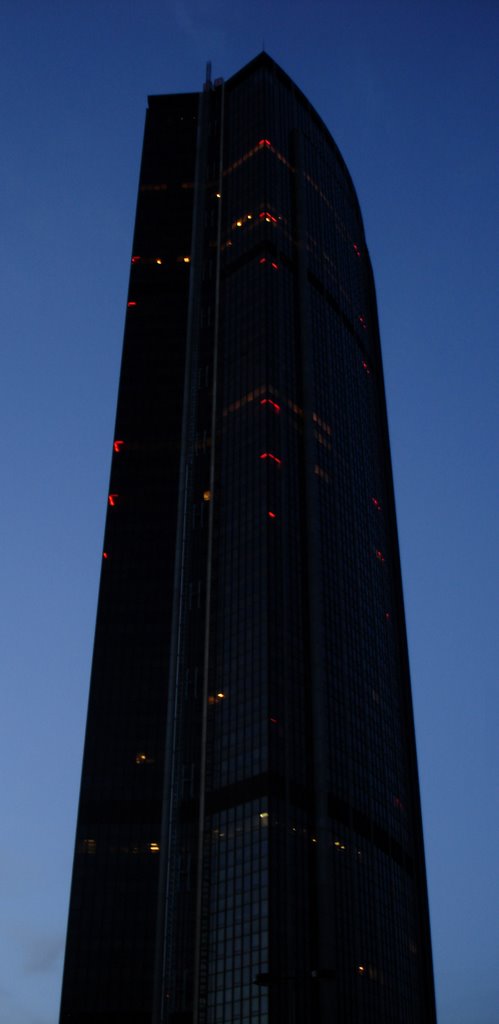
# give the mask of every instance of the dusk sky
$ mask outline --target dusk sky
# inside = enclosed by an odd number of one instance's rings
[[[499,1020],[498,848],[497,529],[497,267],[497,146],[499,10],[494,0],[256,0],[248,5],[239,0],[4,0],[0,17],[2,369],[0,374],[2,431],[1,744],[2,756],[0,879],[0,1024],[56,1024],[58,1010],[87,699],[142,135],[148,93],[199,91],[210,59],[214,77],[229,77],[264,47],[307,95],[333,134],[349,167],[360,201],[376,280],[392,447],[418,748],[439,1024],[496,1024]]]

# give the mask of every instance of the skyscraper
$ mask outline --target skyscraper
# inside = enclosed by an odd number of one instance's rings
[[[375,292],[358,202],[345,163],[323,122],[291,79],[264,53],[227,81],[207,82],[202,93],[150,97],[142,159],[99,597],[62,998],[61,1024],[327,1024],[431,1024],[435,1016],[424,858],[406,639]]]

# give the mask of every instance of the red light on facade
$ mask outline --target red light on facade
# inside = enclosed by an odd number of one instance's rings
[[[131,262],[133,263],[137,263],[140,261],[141,257],[137,255],[133,256],[132,255]]]
[[[277,263],[273,262],[272,261],[271,265],[273,269],[278,270],[279,268]]]
[[[390,621],[391,620],[391,616],[389,612],[385,612],[385,619],[386,621]]]
[[[265,139],[261,139],[258,143],[258,146],[265,146],[269,147],[271,146],[271,142],[269,140]]]
[[[270,722],[273,724],[277,724],[278,722],[278,721],[277,717],[273,716],[270,717]]]
[[[124,445],[124,441],[122,440],[115,440],[113,446],[114,451],[118,453]]]
[[[382,552],[378,549],[376,549],[376,557],[379,561],[384,562],[385,560],[385,558]]]
[[[109,494],[108,499],[108,503],[110,507],[115,507],[117,503],[119,496],[117,493],[112,493],[114,494]]]
[[[271,212],[264,211],[259,214],[259,219],[264,220],[267,222],[277,223],[277,218],[270,213]]]
[[[374,497],[371,498],[373,499],[371,499],[374,506],[380,511],[381,511],[381,506],[378,500]]]
[[[259,263],[261,264],[265,264],[267,261],[265,257],[263,257],[259,259]]]
[[[359,247],[354,242],[353,247],[354,251],[359,258],[361,255],[361,253]]]
[[[270,459],[276,463],[276,464],[281,465],[281,459],[272,453],[266,452],[265,452],[260,455],[260,460]]]
[[[138,304],[137,303],[136,301],[128,301],[127,305],[130,309],[130,307],[134,307]]]
[[[268,517],[272,519],[276,519],[276,513],[272,511],[268,511]]]
[[[266,398],[261,400],[260,404],[263,405],[269,404],[274,410],[275,411],[279,413],[281,411],[281,407],[277,403],[270,399]]]
[[[363,361],[362,364],[364,371],[365,369],[366,374],[370,375],[370,369],[366,361]]]
[[[108,555],[106,551],[104,551],[103,554],[103,559],[107,559],[108,557]]]
[[[358,319],[363,328],[363,329],[367,330],[367,326],[365,318],[363,315],[359,315]]]

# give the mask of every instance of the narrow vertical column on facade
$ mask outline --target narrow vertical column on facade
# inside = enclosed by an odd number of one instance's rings
[[[192,756],[193,774],[191,796],[195,784],[198,740],[194,732],[203,712],[197,680],[200,670],[201,647],[199,638],[192,635],[192,625],[189,621],[189,590],[193,580],[192,508],[198,497],[195,491],[197,482],[196,461],[197,438],[200,426],[200,367],[202,363],[201,336],[202,304],[202,282],[204,273],[206,168],[210,122],[210,92],[204,91],[200,94],[196,154],[189,296],[187,311],[186,344],[180,472],[174,576],[174,602],[171,626],[168,717],[165,750],[165,777],[161,848],[163,852],[157,902],[162,910],[158,916],[156,948],[153,1024],[160,1024],[169,1017],[171,1002],[180,1006],[185,1002],[187,985],[192,989],[195,968],[178,923],[182,915],[187,921],[192,915],[191,877],[196,865],[195,857],[187,850],[185,833],[191,826],[179,822],[180,809],[188,794],[184,781],[186,762]],[[186,655],[187,637],[194,641],[189,659]],[[191,721],[186,721],[186,707],[190,709]],[[202,575],[202,563],[196,569],[197,575]]]
[[[218,383],[220,311],[221,231],[223,205],[222,192],[224,136],[224,87],[222,83],[218,94],[219,140],[218,163],[216,179],[217,192],[221,197],[217,205],[215,279],[213,300],[214,308],[213,317],[211,422],[210,426],[211,446],[209,477],[209,488],[210,494],[206,570],[206,598],[204,618],[202,713],[200,744],[200,762],[196,896],[195,951],[193,995],[194,1024],[204,1024],[206,1005],[206,951],[202,951],[203,916],[206,922],[208,911],[207,902],[210,894],[209,879],[209,866],[210,850],[205,850],[205,840],[208,832],[206,816],[207,756],[208,732],[208,701],[213,673],[213,657],[211,631],[212,605],[214,528],[216,501],[216,470],[218,415]],[[203,970],[203,984],[200,976]]]
[[[295,170],[296,247],[299,342],[301,360],[304,445],[303,475],[305,500],[304,551],[306,570],[306,601],[304,626],[307,638],[307,656],[306,683],[310,702],[309,755],[311,772],[309,796],[310,806],[309,836],[311,932],[314,936],[309,963],[305,966],[309,977],[320,968],[329,967],[328,933],[320,907],[321,902],[327,900],[328,870],[326,862],[328,830],[327,791],[325,787],[328,778],[327,751],[324,735],[328,719],[324,696],[325,681],[323,675],[321,581],[319,538],[319,515],[316,484],[314,477],[315,455],[314,426],[313,416],[315,407],[314,382],[314,342],[310,329],[308,269],[308,241],[313,235],[314,226],[307,222],[305,198],[305,170],[302,152],[303,140],[300,132],[296,130],[293,134],[293,159]],[[329,1001],[322,985],[312,985],[309,981],[310,1003],[314,1006],[309,1020],[322,1018]]]

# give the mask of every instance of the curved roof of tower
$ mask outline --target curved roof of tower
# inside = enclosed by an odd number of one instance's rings
[[[263,51],[236,72],[227,80],[227,84],[237,83],[241,79],[249,76],[259,69],[264,68],[271,70],[295,95],[300,102],[307,110],[310,116],[316,123],[328,138],[342,166],[352,190],[355,201],[358,207],[358,199],[351,175],[337,144],[327,126],[303,92],[282,68],[266,51]]]

